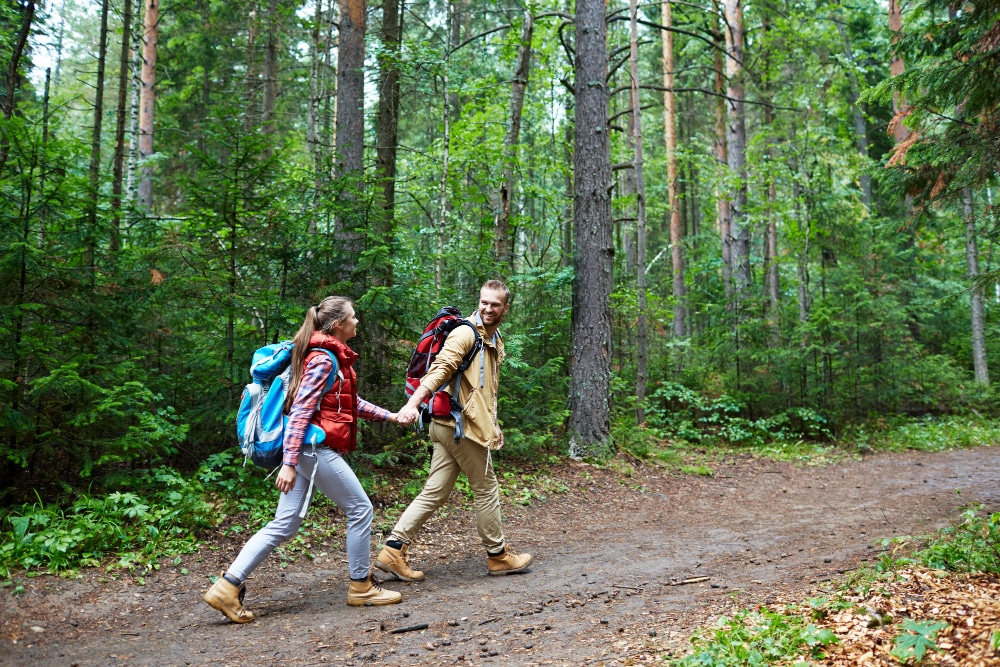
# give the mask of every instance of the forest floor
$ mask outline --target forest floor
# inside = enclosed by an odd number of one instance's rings
[[[504,502],[506,532],[514,547],[535,554],[529,573],[489,578],[467,501],[455,497],[427,526],[411,553],[414,566],[426,572],[426,582],[387,582],[386,586],[404,593],[403,604],[352,609],[346,605],[346,564],[342,546],[282,566],[275,555],[252,576],[245,604],[259,619],[248,625],[234,625],[200,599],[210,580],[230,562],[246,536],[208,535],[199,552],[144,576],[110,579],[103,570],[86,570],[78,580],[49,576],[24,580],[24,594],[0,598],[0,665],[368,665],[589,665],[640,664],[682,650],[691,632],[723,614],[762,603],[808,598],[832,580],[878,557],[882,538],[931,532],[958,516],[957,506],[978,500],[989,511],[1000,511],[1000,446],[943,452],[882,454],[816,468],[740,456],[712,462],[713,476],[677,475],[638,461],[620,458],[605,467],[569,462],[549,466],[545,474],[562,482],[560,489],[525,506]],[[397,629],[423,624],[427,629],[393,633]]]

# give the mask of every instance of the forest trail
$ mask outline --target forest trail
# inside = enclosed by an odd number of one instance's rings
[[[446,516],[430,521],[412,560],[428,574],[425,583],[386,585],[405,594],[400,606],[348,608],[342,546],[311,562],[302,557],[283,570],[275,557],[264,564],[250,581],[246,605],[258,615],[256,623],[235,626],[200,600],[210,574],[217,574],[242,544],[242,537],[227,538],[217,551],[210,547],[145,577],[144,587],[129,577],[101,584],[101,571],[87,571],[79,581],[46,576],[27,581],[25,594],[15,599],[5,592],[0,603],[0,664],[9,665],[368,665],[531,665],[632,664],[672,646],[709,618],[782,594],[809,595],[819,583],[876,557],[880,538],[921,533],[946,525],[958,505],[978,501],[992,511],[1000,511],[1000,446],[935,453],[888,454],[824,467],[805,467],[745,458],[714,466],[713,477],[673,476],[646,465],[630,463],[633,473],[569,463],[549,470],[570,489],[524,506],[504,504],[508,537],[518,549],[532,551],[536,561],[528,574],[489,578],[470,512],[451,504]],[[421,624],[427,629],[394,634],[390,630]]]

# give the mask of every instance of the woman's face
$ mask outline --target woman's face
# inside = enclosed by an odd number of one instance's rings
[[[356,316],[354,309],[351,305],[347,305],[347,314],[344,319],[338,322],[334,323],[333,328],[332,335],[343,343],[356,336],[356,331],[359,321]]]

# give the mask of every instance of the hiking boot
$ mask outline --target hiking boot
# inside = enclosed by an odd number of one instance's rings
[[[503,553],[496,555],[489,555],[488,560],[488,574],[492,576],[500,576],[509,574],[522,572],[528,569],[533,560],[532,555],[527,553],[522,554],[518,554],[509,544],[505,544]]]
[[[400,593],[382,589],[374,577],[370,575],[366,580],[360,581],[351,580],[347,600],[348,606],[376,606],[400,603],[403,597]]]
[[[245,581],[238,588],[221,575],[204,596],[203,600],[212,607],[226,615],[230,620],[236,623],[248,623],[254,621],[255,617],[253,613],[243,608],[242,604],[246,591]]]
[[[407,550],[409,545],[404,543],[399,550],[388,546],[384,547],[378,556],[375,562],[375,566],[382,571],[388,574],[392,575],[400,580],[410,582],[423,580],[425,576],[423,572],[411,569],[408,563],[408,559]]]

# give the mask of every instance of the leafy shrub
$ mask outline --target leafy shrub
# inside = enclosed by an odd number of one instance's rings
[[[993,513],[988,516],[979,516],[982,505],[974,504],[963,509],[960,521],[949,527],[941,530],[937,536],[928,541],[926,545],[916,556],[920,562],[929,567],[946,570],[962,572],[980,572],[994,574],[1000,573],[1000,513]]]
[[[692,639],[693,649],[688,655],[668,663],[676,667],[720,667],[769,664],[780,661],[787,661],[803,654],[820,657],[824,646],[837,642],[834,632],[806,623],[801,617],[772,611],[766,607],[762,607],[757,611],[742,610],[731,618],[719,617],[715,630],[706,637],[697,632]]]

